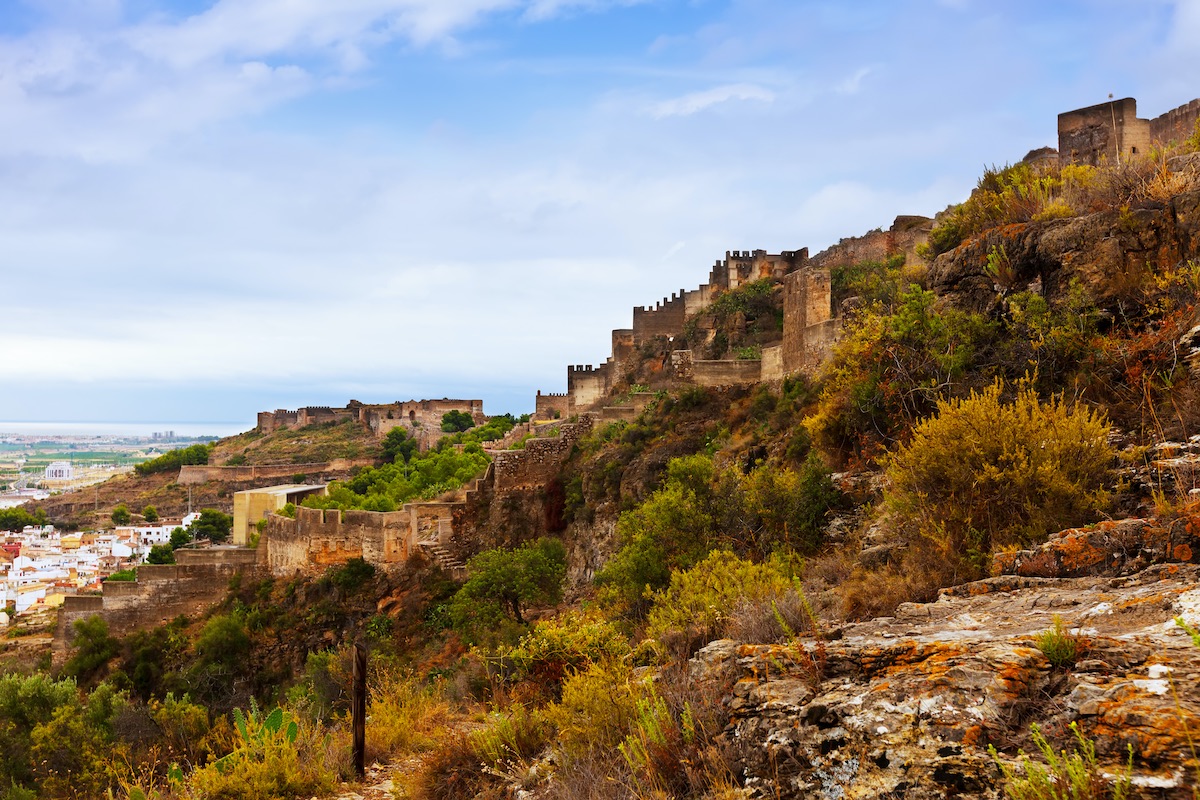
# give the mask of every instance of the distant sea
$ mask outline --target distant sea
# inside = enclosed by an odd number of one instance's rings
[[[149,438],[153,434],[171,431],[178,437],[216,436],[221,437],[229,436],[255,428],[256,421],[146,422],[91,422],[81,421],[61,422],[55,421],[25,422],[0,421],[0,435],[47,436],[120,436]]]

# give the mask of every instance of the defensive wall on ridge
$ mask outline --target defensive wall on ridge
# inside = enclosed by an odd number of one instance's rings
[[[877,229],[859,237],[846,238],[810,258],[808,248],[771,254],[763,250],[729,252],[710,269],[709,282],[692,291],[680,290],[651,307],[633,308],[633,328],[613,331],[612,354],[603,365],[568,365],[566,396],[537,394],[538,419],[548,419],[556,409],[561,415],[595,412],[629,417],[630,411],[603,408],[603,401],[621,384],[636,349],[652,340],[680,337],[689,318],[705,310],[718,295],[761,279],[783,284],[783,334],[780,343],[763,347],[761,359],[700,360],[687,350],[672,351],[669,363],[672,382],[712,387],[780,380],[792,374],[815,371],[829,355],[840,334],[841,323],[832,303],[831,268],[866,261],[882,261],[899,254],[914,260],[916,248],[927,241],[934,220],[918,216],[898,216],[888,230]]]
[[[470,414],[477,424],[486,421],[482,400],[443,399],[414,400],[387,404],[365,404],[353,399],[343,408],[311,406],[292,410],[281,409],[259,412],[257,419],[257,431],[268,433],[283,429],[296,429],[318,423],[335,423],[347,420],[354,420],[373,432],[379,438],[395,427],[403,426],[412,431],[424,431],[441,435],[440,426],[442,416],[451,410]]]
[[[359,458],[357,459],[336,459],[326,462],[266,465],[219,466],[209,465],[185,465],[181,467],[177,482],[182,485],[194,485],[212,481],[231,483],[239,483],[278,479],[290,479],[300,474],[310,477],[332,473],[347,473],[356,466],[372,466],[375,459]]]
[[[560,424],[558,436],[529,439],[522,450],[493,451],[494,490],[500,491],[537,485],[542,485],[558,474],[576,442],[591,430],[594,422],[590,416],[584,416],[578,422]]]
[[[254,550],[218,547],[205,549],[180,549],[175,552],[177,563],[172,565],[139,565],[136,581],[105,581],[101,595],[66,596],[60,611],[53,647],[54,658],[58,662],[68,649],[76,620],[97,615],[105,620],[112,635],[121,636],[168,622],[180,615],[197,616],[225,597],[231,579],[238,574],[257,573],[259,557]]]
[[[1122,98],[1062,113],[1058,117],[1058,157],[1062,164],[1078,163],[1096,165],[1103,161],[1115,162],[1121,159],[1148,153],[1153,146],[1161,146],[1187,139],[1195,130],[1200,114],[1200,99],[1194,99],[1153,119],[1137,118],[1137,104],[1135,98]]]

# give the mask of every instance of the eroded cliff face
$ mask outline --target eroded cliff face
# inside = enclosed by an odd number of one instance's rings
[[[1100,308],[1115,308],[1126,293],[1136,289],[1149,270],[1157,270],[1200,256],[1200,192],[1195,191],[1177,195],[1159,208],[1104,212],[1068,219],[1008,225],[995,228],[936,258],[930,268],[930,287],[956,305],[980,311],[988,311],[1001,291],[1040,288],[1051,302],[1065,299],[1073,279],[1077,279]],[[988,272],[988,257],[995,247],[1006,255],[1008,273],[997,276]]]
[[[943,591],[936,603],[902,605],[895,616],[842,627],[823,643],[808,641],[786,646],[714,642],[691,662],[700,674],[733,682],[727,700],[733,716],[725,735],[737,755],[737,765],[757,796],[794,798],[941,797],[996,798],[1002,796],[999,770],[985,748],[992,743],[1011,761],[1019,748],[1031,752],[1030,723],[1037,723],[1058,749],[1073,744],[1068,725],[1073,722],[1095,743],[1099,762],[1116,775],[1133,747],[1135,797],[1192,798],[1200,768],[1189,743],[1200,735],[1200,650],[1173,620],[1200,622],[1200,567],[1195,562],[1192,525],[1130,520],[1121,530],[1069,531],[1009,562],[1013,573]],[[1056,616],[1086,639],[1087,652],[1070,668],[1054,668],[1036,644],[1036,635],[1053,627]],[[1141,556],[1124,551],[1119,558],[1090,558],[1117,540],[1137,549],[1143,540],[1154,550]],[[1067,563],[1059,572],[1080,577],[1057,577],[1053,565]]]

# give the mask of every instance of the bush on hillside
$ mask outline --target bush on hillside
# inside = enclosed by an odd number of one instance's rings
[[[999,337],[999,325],[975,313],[940,307],[934,293],[914,285],[900,295],[894,308],[878,304],[860,313],[824,369],[824,384],[817,410],[804,423],[814,442],[828,450],[869,457],[917,421],[933,412],[938,401],[954,395],[966,381],[977,378],[981,366],[996,367],[999,361],[993,353]]]
[[[940,402],[937,415],[917,425],[909,442],[897,449],[887,462],[887,502],[901,524],[911,526],[922,535],[942,541],[952,553],[985,557],[997,548],[1028,545],[1051,532],[1090,521],[1108,505],[1105,487],[1115,454],[1107,441],[1109,427],[1102,415],[1083,407],[1073,406],[1056,396],[1043,403],[1031,388],[1021,388],[1011,402],[1004,402],[1000,382],[966,398]]]
[[[715,549],[728,549],[743,557],[762,559],[774,552],[814,553],[819,547],[830,510],[840,501],[840,493],[833,485],[828,468],[817,454],[811,452],[799,470],[766,463],[746,474],[734,467],[718,472],[707,455],[692,455],[669,461],[664,484],[640,506],[621,515],[616,528],[621,547],[597,576],[603,601],[637,618],[649,611],[650,593],[667,588],[673,570],[691,569]]]
[[[691,569],[672,573],[669,588],[655,594],[648,620],[648,633],[657,638],[681,635],[694,642],[706,642],[723,636],[723,627],[732,611],[742,601],[762,602],[782,599],[793,591],[792,582],[778,564],[757,563],[741,558],[729,551],[715,551]]]
[[[558,539],[544,538],[512,550],[498,549],[483,551],[468,562],[469,578],[450,603],[449,614],[454,627],[472,639],[485,634],[488,627],[496,627],[506,616],[521,625],[525,625],[524,610],[535,604],[555,604],[561,599],[562,587],[566,572],[566,551]]]
[[[185,465],[203,465],[208,463],[209,456],[212,450],[212,445],[196,444],[188,447],[170,451],[158,457],[135,466],[136,473],[141,476],[176,470]]]

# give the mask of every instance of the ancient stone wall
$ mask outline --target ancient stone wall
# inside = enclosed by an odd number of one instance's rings
[[[782,380],[786,375],[784,368],[783,347],[781,346],[767,347],[762,348],[761,367],[761,380],[765,382]]]
[[[284,409],[279,409],[273,412],[259,412],[257,416],[257,427],[259,431],[265,434],[284,428],[295,426],[298,412]]]
[[[210,548],[197,550],[181,549],[176,551],[177,565],[141,565],[138,569],[138,580],[133,582],[104,582],[102,596],[67,596],[61,609],[53,647],[57,661],[65,654],[73,637],[73,621],[98,614],[105,620],[112,635],[121,636],[168,622],[181,614],[197,616],[223,598],[234,575],[257,572],[257,554],[254,550],[239,548]]]
[[[598,404],[608,393],[612,387],[611,375],[613,370],[608,363],[597,368],[590,365],[580,365],[568,366],[567,384],[570,401],[570,410],[572,414],[589,410]]]
[[[547,420],[565,418],[570,415],[570,396],[565,393],[558,394],[554,393],[543,393],[539,390],[535,398],[535,410],[534,417],[539,420]]]
[[[1137,119],[1135,98],[1123,98],[1060,114],[1058,118],[1058,150],[1061,163],[1079,163],[1097,165],[1103,160],[1114,162],[1120,158],[1147,152],[1151,144],[1151,132],[1149,120]]]
[[[371,466],[375,460],[367,458],[356,459],[336,459],[326,462],[316,462],[292,464],[225,466],[195,465],[185,465],[181,467],[177,483],[184,485],[194,485],[212,481],[228,483],[245,483],[264,480],[289,479],[296,475],[301,474],[311,477],[331,473],[345,473],[357,466]]]
[[[692,380],[697,386],[716,387],[755,383],[761,381],[761,360],[692,360]]]
[[[385,404],[365,404],[352,399],[345,408],[317,407],[304,407],[294,411],[282,409],[258,414],[257,427],[260,432],[269,433],[282,429],[294,429],[314,424],[354,419],[381,437],[394,427],[405,425],[411,430],[424,430],[440,433],[441,416],[450,411],[459,411],[470,414],[478,425],[486,421],[482,400],[474,399],[467,400],[444,398],[439,400],[415,400]]]
[[[565,423],[559,426],[559,434],[554,437],[537,438],[528,440],[523,450],[501,451],[493,454],[494,488],[499,491],[515,488],[543,484],[558,474],[562,464],[569,456],[576,442],[591,430],[593,423],[592,418],[584,416],[578,423]]]
[[[665,298],[654,307],[633,308],[633,344],[640,345],[657,337],[671,338],[678,335],[682,332],[686,316],[686,298],[680,295],[686,295],[686,291],[682,290],[669,298]]]
[[[856,264],[865,261],[882,261],[904,252],[907,262],[916,258],[915,253],[917,246],[928,241],[928,236],[934,221],[926,217],[911,215],[897,216],[887,231],[877,229],[861,236],[845,238],[814,256],[808,263],[810,267],[827,268]]]
[[[733,290],[752,282],[764,279],[780,280],[788,273],[801,268],[808,263],[808,251],[806,247],[796,251],[783,251],[778,254],[769,254],[765,250],[743,251],[727,251],[725,260],[716,262],[710,274],[710,285],[721,290]]]
[[[832,316],[831,303],[831,278],[828,268],[809,268],[787,275],[784,284],[784,328],[781,355],[783,374],[788,375],[800,372],[812,372],[827,358],[841,326]]]
[[[268,517],[267,526],[258,546],[262,563],[274,575],[320,572],[331,565],[344,563],[353,558],[360,558],[377,565],[403,563],[417,542],[413,512],[406,507],[398,511],[385,513],[354,510],[317,509],[297,507],[295,519],[274,515]]]
[[[1198,119],[1200,119],[1200,99],[1195,99],[1150,120],[1150,135],[1155,144],[1166,144],[1172,142],[1181,142],[1189,138],[1195,133]]]

